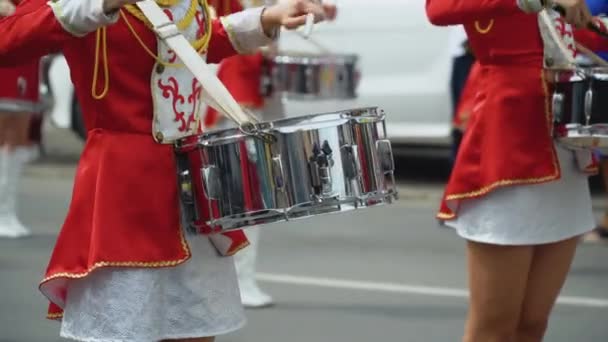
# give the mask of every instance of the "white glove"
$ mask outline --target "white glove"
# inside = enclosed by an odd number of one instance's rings
[[[13,14],[14,13],[16,8],[15,5],[11,2],[7,0],[0,0],[0,16],[9,16]]]

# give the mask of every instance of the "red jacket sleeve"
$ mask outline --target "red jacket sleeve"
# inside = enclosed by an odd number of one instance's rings
[[[245,10],[239,0],[213,0],[208,3],[214,7],[219,18],[220,17]]]
[[[71,39],[76,39],[71,34],[64,30],[56,18],[51,8],[47,5],[45,0],[26,0],[21,3],[13,15],[0,19],[0,67],[10,66],[22,64],[27,61],[31,61],[36,60],[45,55],[61,50],[64,44]]]
[[[574,35],[575,41],[581,44],[587,48],[595,52],[602,51],[608,51],[608,38],[601,35],[596,32],[586,29],[574,29]],[[602,20],[596,19],[595,21],[601,31],[608,33],[608,29]]]
[[[214,19],[212,25],[212,36],[210,40],[208,49],[207,54],[207,62],[217,64],[223,59],[238,54],[231,42],[228,33],[222,24],[219,19]]]
[[[426,12],[430,22],[435,25],[442,26],[463,24],[480,19],[503,16],[518,12],[521,13],[521,10],[517,7],[516,0],[426,0]]]

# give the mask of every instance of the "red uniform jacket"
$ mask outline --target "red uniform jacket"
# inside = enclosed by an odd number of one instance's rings
[[[560,171],[551,134],[553,125],[550,103],[550,89],[543,76],[544,47],[536,14],[526,14],[518,8],[515,0],[426,0],[426,9],[429,20],[436,25],[449,25],[464,24],[473,51],[480,64],[478,87],[474,102],[475,113],[470,120],[451,176],[446,188],[438,218],[448,220],[456,217],[460,200],[480,197],[499,187],[547,182],[559,179]],[[578,31],[575,37],[592,49],[606,42],[588,31]]]
[[[454,127],[465,132],[467,123],[473,111],[475,104],[475,98],[478,90],[481,73],[481,65],[476,61],[471,68],[458,102],[453,123]]]
[[[261,53],[250,55],[238,55],[222,60],[219,66],[218,77],[223,83],[238,103],[249,108],[261,108],[264,103],[264,99],[261,95],[260,86],[264,58]],[[216,9],[216,14],[220,17],[244,10],[239,0],[214,0],[209,3]],[[204,127],[212,127],[218,123],[220,118],[220,114],[209,106],[204,119]]]
[[[32,105],[39,101],[39,59],[33,59],[21,64],[22,65],[7,67],[0,67],[0,79],[2,80],[0,83],[0,102],[9,101],[23,101]],[[11,1],[16,5],[19,1]]]
[[[62,51],[70,65],[71,75],[79,102],[83,110],[88,136],[77,170],[71,205],[58,239],[40,289],[52,301],[49,318],[60,318],[69,280],[85,277],[100,267],[170,267],[178,265],[189,259],[191,254],[181,228],[175,163],[172,146],[157,144],[152,137],[152,107],[150,77],[155,62],[136,41],[122,18],[115,24],[107,27],[107,41],[109,76],[109,91],[103,99],[95,100],[91,93],[95,65],[96,33],[91,33],[79,39],[63,29],[45,0],[26,0],[14,15],[0,20],[0,66],[5,67],[35,60],[48,53]],[[212,26],[212,36],[207,52],[207,60],[213,63],[236,53],[225,29],[216,19]],[[156,52],[157,37],[142,22],[127,14],[129,21],[149,49]],[[243,232],[239,232],[224,235],[231,243],[228,253],[233,253],[248,244]],[[104,79],[100,77],[96,89],[103,89]]]

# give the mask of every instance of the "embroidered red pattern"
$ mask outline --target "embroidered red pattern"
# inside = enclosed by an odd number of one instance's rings
[[[186,126],[189,130],[196,122],[196,115],[199,104],[199,99],[202,91],[202,87],[200,83],[194,77],[192,80],[192,93],[188,97],[188,103],[191,104],[191,112],[188,117],[186,124]]]
[[[571,52],[573,57],[577,57],[578,51],[573,42],[573,34],[571,26],[565,22],[564,18],[560,17],[554,18],[556,25],[555,27],[557,31],[567,44],[567,49]]]
[[[170,49],[167,53],[170,55],[168,62],[171,63],[175,63],[177,59],[177,56],[174,51]],[[164,9],[163,11],[171,21],[174,21],[174,17],[172,12],[168,9]]]
[[[187,130],[187,126],[185,118],[185,112],[179,110],[177,105],[182,105],[186,102],[184,96],[180,94],[179,84],[174,77],[168,77],[168,84],[163,84],[162,80],[158,80],[158,85],[162,92],[163,97],[167,99],[172,99],[172,103],[174,114],[174,122],[180,122],[180,127],[177,129],[181,132],[185,132]]]
[[[197,40],[198,39],[204,36],[205,32],[206,25],[205,24],[205,19],[203,13],[199,10],[197,10],[195,17],[198,26],[196,36]]]

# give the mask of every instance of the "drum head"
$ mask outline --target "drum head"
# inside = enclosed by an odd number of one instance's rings
[[[608,67],[595,67],[587,70],[588,75],[593,79],[595,80],[602,81],[608,81]]]
[[[279,64],[288,64],[311,65],[320,65],[339,64],[343,65],[350,64],[356,64],[358,60],[358,56],[354,54],[319,54],[303,52],[289,51],[282,51],[270,59]]]
[[[325,127],[336,126],[349,121],[376,122],[383,120],[385,116],[383,112],[377,107],[367,107],[333,112],[301,116],[273,121],[258,123],[257,128],[261,131],[270,133],[273,131],[284,133],[290,133],[303,130],[318,129]],[[204,133],[198,136],[198,143],[202,145],[211,145],[233,143],[233,142],[251,137],[238,128],[231,128]]]
[[[265,123],[268,129],[275,129],[282,133],[290,133],[300,130],[319,129],[325,127],[334,126],[354,120],[357,121],[362,120],[366,122],[376,122],[384,119],[384,113],[376,107],[370,107],[364,108],[346,110],[335,112],[317,114],[284,119],[274,121]]]

